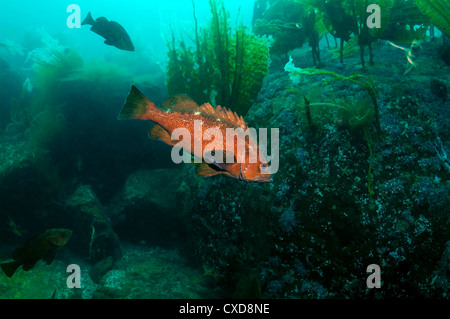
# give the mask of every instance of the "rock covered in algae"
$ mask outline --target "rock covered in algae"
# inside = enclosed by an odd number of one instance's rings
[[[111,255],[115,259],[119,259],[121,255],[118,236],[114,231],[111,222],[106,214],[103,206],[97,198],[90,185],[80,185],[66,201],[66,206],[69,212],[67,218],[72,219],[74,240],[77,244],[78,248],[83,255],[87,254],[90,259],[94,263]]]
[[[93,296],[94,299],[111,299],[124,298],[129,299],[190,298],[194,299],[199,298],[219,298],[221,293],[213,283],[209,276],[205,276],[202,269],[194,268],[190,266],[177,249],[165,249],[156,247],[152,248],[142,247],[124,244],[124,256],[115,266],[112,270],[108,271],[101,279]]]
[[[177,169],[157,169],[153,170],[144,170],[138,171],[129,175],[121,190],[114,196],[108,207],[108,211],[117,232],[124,239],[140,242],[146,242],[154,244],[165,244],[173,240],[178,240],[184,231],[184,225],[182,213],[182,201],[184,193],[181,181],[181,171]]]

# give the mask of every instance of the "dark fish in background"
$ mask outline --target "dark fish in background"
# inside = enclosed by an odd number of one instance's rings
[[[14,251],[12,256],[14,261],[0,265],[3,270],[8,277],[12,277],[18,267],[22,265],[22,269],[26,271],[32,269],[37,261],[41,259],[45,260],[49,266],[55,257],[56,251],[62,248],[68,241],[72,235],[72,231],[68,229],[50,229],[41,234],[34,237],[25,243],[22,247],[18,248]]]
[[[88,24],[93,26],[90,29],[90,30],[105,38],[105,44],[114,46],[122,50],[133,51],[135,50],[131,40],[129,36],[123,27],[118,23],[113,21],[109,21],[104,17],[100,17],[95,20],[92,17],[90,13],[89,13],[82,23],[82,25]]]

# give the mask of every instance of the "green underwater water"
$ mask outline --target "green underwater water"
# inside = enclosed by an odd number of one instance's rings
[[[366,1],[298,0],[199,1],[132,3],[138,11],[98,2],[79,2],[82,21],[89,11],[95,19],[103,16],[121,24],[125,31],[105,31],[108,38],[126,31],[133,43],[134,52],[103,43],[106,38],[92,32],[87,24],[73,29],[66,25],[68,3],[55,2],[27,7],[18,19],[9,18],[17,4],[0,3],[0,264],[19,259],[16,249],[27,245],[37,235],[54,228],[67,228],[74,232],[66,245],[57,251],[51,265],[40,259],[29,271],[20,266],[11,279],[0,269],[0,299],[216,299],[227,298],[320,299],[449,298],[450,250],[450,150],[449,23],[441,14],[449,1],[436,1],[437,10],[426,0],[374,0],[381,8],[381,28],[367,28]],[[133,84],[159,108],[168,97],[179,93],[188,94],[200,105],[204,103],[225,107],[243,117],[250,128],[279,128],[279,166],[270,183],[245,182],[222,174],[208,177],[196,175],[196,165],[171,161],[172,147],[148,136],[152,121],[117,120]],[[376,263],[381,269],[381,288],[368,288],[368,266]],[[67,265],[79,265],[81,288],[69,288]],[[144,12],[152,9],[155,17],[149,21]],[[31,259],[29,253],[19,258]]]

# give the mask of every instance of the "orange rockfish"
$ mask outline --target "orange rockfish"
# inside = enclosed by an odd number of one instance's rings
[[[176,95],[171,97],[162,104],[162,109],[157,107],[133,85],[118,119],[134,119],[149,120],[155,122],[149,132],[150,137],[161,140],[167,144],[179,147],[194,155],[195,159],[202,160],[196,168],[197,175],[210,176],[222,174],[242,180],[247,181],[267,182],[271,181],[271,176],[267,161],[254,137],[247,133],[248,126],[242,117],[231,111],[219,106],[214,108],[208,103],[198,106],[188,95]]]

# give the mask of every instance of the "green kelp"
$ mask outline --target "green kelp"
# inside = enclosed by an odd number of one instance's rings
[[[314,12],[313,16],[317,16],[315,29],[326,29],[336,38],[340,38],[340,62],[343,63],[345,43],[355,38],[360,49],[362,67],[365,68],[364,51],[365,46],[369,47],[370,63],[373,63],[372,43],[381,37],[389,22],[391,9],[395,0],[376,0],[369,2],[365,0],[295,0],[308,7],[308,12]],[[380,16],[380,25],[375,28],[368,27],[368,19],[372,13],[368,6],[370,4],[378,5],[382,13]],[[347,49],[347,53],[353,52],[355,47],[355,41]],[[308,30],[307,25],[308,19],[303,18],[305,30]],[[308,37],[314,51],[314,43],[311,42],[311,36]],[[323,30],[321,34],[325,34],[325,30]]]
[[[12,54],[15,55],[23,56],[24,54],[24,48],[19,44],[12,40],[6,39],[2,40],[0,40],[0,48],[4,48]]]
[[[67,124],[67,106],[70,101],[61,89],[62,80],[76,72],[83,66],[83,60],[76,50],[59,44],[57,40],[43,31],[37,32],[41,41],[40,46],[29,53],[26,64],[31,64],[31,72],[22,87],[22,91],[17,97],[10,100],[9,107],[10,117],[12,121],[9,125],[15,132],[24,137],[24,150],[31,149],[32,169],[36,169],[43,180],[41,184],[41,190],[51,191],[47,187],[55,191],[61,189],[63,183],[60,177],[59,165],[55,164],[50,154],[59,148],[55,145],[64,145],[68,135]],[[14,136],[14,132],[10,132],[10,137]]]
[[[225,9],[224,4],[218,0],[210,0],[212,19],[207,27],[198,29],[195,22],[195,47],[188,47],[182,38],[177,46],[173,30],[171,41],[167,41],[169,60],[166,73],[168,94],[186,93],[199,103],[213,101],[213,104],[225,106],[240,114],[245,115],[259,92],[264,78],[268,71],[269,59],[269,42],[266,38],[257,36],[250,32],[242,23],[237,21],[234,29],[230,24],[229,15]],[[194,6],[194,22],[196,20]]]
[[[31,63],[32,74],[25,81],[23,85],[21,94],[16,98],[12,99],[10,103],[10,116],[13,121],[21,124],[22,127],[28,128],[37,123],[37,120],[43,118],[43,114],[50,115],[55,119],[60,112],[59,110],[60,102],[56,101],[58,86],[61,80],[79,70],[84,63],[81,57],[76,50],[63,46],[59,45],[58,41],[41,29],[38,33],[41,42],[41,46],[35,49],[28,54],[26,63]]]
[[[301,91],[297,89],[290,89],[285,92],[297,94],[297,104],[303,106],[305,115],[310,130],[313,134],[319,126],[327,125],[331,118],[336,117],[336,123],[347,128],[352,132],[365,131],[374,121],[374,109],[370,107],[371,102],[370,97],[367,97],[361,101],[351,97],[343,98],[333,102],[318,102],[310,100],[310,96],[303,95]],[[314,96],[314,91],[310,93]]]
[[[322,36],[329,32],[324,22],[324,2],[312,0],[286,0],[279,1],[268,7],[260,19],[256,20],[254,24],[255,32],[270,34],[275,38],[274,48],[285,49],[281,51],[271,49],[271,53],[279,53],[287,55],[289,50],[302,47],[303,43],[307,40],[311,49],[313,64],[321,67],[319,44]]]
[[[63,104],[57,98],[58,86],[62,80],[76,72],[85,64],[77,51],[71,48],[59,45],[57,40],[52,37],[45,32],[41,32],[42,42],[43,46],[34,50],[30,54],[30,58],[33,63],[32,68],[33,72],[30,79],[33,89],[30,93],[33,93],[31,101],[23,106],[22,121],[26,121],[25,126],[29,129],[29,133],[33,140],[40,142],[39,144],[44,144],[50,141],[50,136],[54,137],[62,133],[62,124],[65,119],[61,111]],[[19,104],[23,103],[23,97],[20,98]]]
[[[343,63],[344,58],[348,58],[352,56],[358,52],[359,51],[358,40],[357,38],[353,37],[346,42],[344,44],[342,49],[340,48],[341,47],[332,49],[329,51],[333,54],[332,57],[334,59],[341,59],[341,63]]]
[[[58,41],[45,32],[41,32],[42,42],[43,46],[36,49],[31,52],[29,57],[33,63],[32,65],[33,73],[31,79],[31,83],[42,91],[41,95],[50,96],[49,91],[54,90],[56,85],[60,80],[78,70],[84,63],[81,57],[77,51],[71,48],[59,44]]]
[[[375,119],[375,126],[380,137],[381,135],[381,130],[379,122],[379,110],[377,100],[377,91],[373,80],[369,77],[360,74],[356,74],[346,77],[330,71],[314,69],[312,68],[302,69],[295,66],[291,57],[284,70],[289,73],[291,81],[295,84],[299,83],[302,75],[321,75],[330,76],[339,81],[347,81],[358,85],[365,89],[372,101]],[[366,119],[370,112],[362,112],[358,107],[359,111],[349,111],[350,117],[348,122],[351,127],[359,127],[362,123],[366,123]],[[347,110],[343,105],[338,107],[342,109]]]
[[[379,111],[378,104],[376,99],[377,93],[373,80],[365,75],[355,74],[346,77],[330,71],[313,69],[303,69],[295,67],[291,58],[285,68],[294,84],[299,84],[301,75],[322,75],[331,77],[339,82],[348,82],[356,84],[364,89],[367,94],[364,99],[358,100],[359,96],[346,96],[327,102],[312,102],[304,95],[304,108],[309,127],[312,133],[315,133],[318,120],[324,121],[337,115],[337,124],[347,127],[354,135],[362,134],[369,150],[368,191],[369,196],[373,194],[372,183],[372,170],[374,155],[372,137],[370,131],[370,126],[374,123],[379,137],[381,137],[381,130],[379,120]],[[297,89],[290,89],[289,92],[298,93],[302,92]],[[313,121],[312,113],[316,114],[315,121]],[[369,106],[373,103],[373,107]],[[316,108],[320,108],[319,112]],[[323,126],[327,123],[323,123]]]
[[[429,24],[429,17],[422,13],[417,6],[415,0],[395,0],[390,12],[389,22],[380,38],[382,39],[391,41],[401,45],[409,45],[414,40],[422,39],[426,35],[427,27]],[[431,28],[430,33],[432,35],[433,28]]]
[[[450,9],[450,5],[448,0],[415,0],[416,4],[419,9],[426,15],[430,18],[431,22],[439,29],[448,37],[450,37],[450,17],[449,13]]]
[[[316,12],[316,11],[313,7],[309,7],[307,13],[303,17],[302,21],[303,23],[303,27],[309,42],[311,48],[313,60],[314,65],[321,66],[320,52],[319,43],[322,36],[328,32],[324,24],[322,15]]]
[[[349,22],[351,18],[344,8],[344,4],[339,0],[331,1],[331,0],[324,3],[322,10],[324,17],[324,22],[327,28],[332,35],[336,38],[340,38],[340,62],[343,63],[343,59],[344,43],[349,41],[351,37],[352,30],[351,29],[351,25]]]
[[[84,93],[94,99],[100,100],[104,99],[105,91],[105,87],[125,87],[129,85],[129,83],[141,83],[141,80],[125,67],[116,63],[95,59],[97,60],[92,60],[86,63],[75,71],[61,79],[61,84],[68,88],[73,87],[79,87],[86,86],[90,89]],[[148,75],[148,79],[153,79],[152,75]]]
[[[282,0],[280,1],[276,1],[269,6],[267,1],[260,1],[258,8],[254,13],[255,18],[252,24],[254,32],[259,35],[268,35],[272,36],[274,40],[269,51],[273,55],[277,55],[286,56],[290,50],[300,47],[303,45],[306,39],[306,34],[302,24],[301,20],[305,13],[303,4],[288,0]]]
[[[373,64],[373,60],[372,43],[378,39],[381,36],[389,22],[390,12],[394,2],[394,0],[383,0],[371,1],[370,4],[378,5],[382,13],[379,18],[380,26],[369,28],[368,23],[369,16],[373,13],[368,8],[369,2],[366,0],[350,0],[349,4],[352,20],[351,24],[352,26],[352,31],[357,38],[360,49],[360,56],[362,68],[365,68],[364,49],[367,45],[369,49],[370,64]]]
[[[361,63],[363,68],[365,67],[364,50],[365,46],[369,47],[370,64],[373,63],[372,43],[378,39],[383,33],[389,22],[391,9],[395,0],[381,0],[369,2],[365,0],[347,0],[343,1],[337,0],[329,0],[324,2],[318,1],[313,1],[324,14],[324,21],[331,34],[341,39],[340,52],[340,62],[343,63],[344,51],[344,43],[349,41],[352,37],[357,39],[360,50]],[[380,27],[373,28],[369,28],[368,23],[368,18],[373,12],[367,8],[369,4],[374,4],[379,6],[382,13],[380,16]]]

